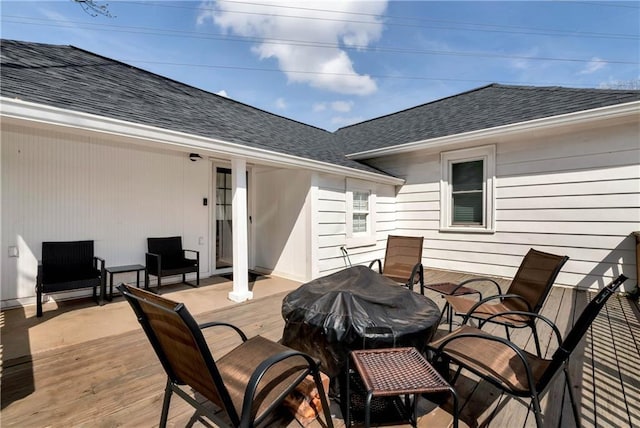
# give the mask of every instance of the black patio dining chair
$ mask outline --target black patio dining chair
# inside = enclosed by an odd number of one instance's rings
[[[162,277],[177,275],[182,275],[182,282],[188,285],[195,287],[199,286],[199,263],[200,255],[198,250],[183,249],[182,244],[182,238],[178,236],[170,237],[153,237],[147,239],[148,251],[145,256],[146,263],[145,284],[145,288],[149,289],[149,275],[153,275],[157,277],[157,288],[159,292],[162,285]],[[190,283],[186,281],[186,273],[196,273],[196,284]],[[194,258],[187,257],[188,254],[196,257]]]
[[[196,409],[196,415],[205,415],[218,426],[251,427],[269,423],[288,395],[306,379],[308,375],[312,375],[320,399],[326,425],[333,428],[328,402],[319,373],[319,364],[310,356],[260,336],[249,338],[237,327],[225,322],[211,322],[198,325],[184,304],[175,302],[150,292],[123,284],[117,287],[132,307],[166,373],[167,378],[159,427],[166,427],[172,394],[175,393]],[[230,329],[238,335],[241,343],[222,357],[215,359],[211,353],[215,343],[206,343],[202,330],[211,327]],[[189,388],[206,399],[204,403],[194,398]],[[213,404],[216,409],[212,410],[209,404]]]
[[[580,427],[580,417],[568,371],[569,358],[609,298],[622,283],[627,279],[624,275],[620,275],[602,290],[589,302],[563,341],[556,324],[540,314],[521,311],[510,311],[509,314],[524,315],[541,320],[550,326],[557,340],[558,347],[549,360],[528,352],[506,339],[492,335],[480,329],[463,324],[460,328],[437,340],[428,344],[428,349],[433,352],[432,362],[448,377],[449,372],[448,367],[450,363],[457,364],[458,368],[452,380],[453,385],[462,370],[466,369],[510,395],[530,398],[538,428],[543,428],[543,418],[540,402],[541,397],[548,389],[551,382],[560,370],[564,372],[566,384],[576,424]]]
[[[104,291],[106,274],[105,269],[105,260],[94,255],[94,240],[84,240],[82,241],[54,241],[42,243],[42,258],[39,262],[36,281],[36,299],[37,317],[41,317],[43,313],[42,306],[42,294],[72,291],[78,289],[91,287],[93,291],[93,297],[99,304],[97,291],[99,287],[102,295]]]

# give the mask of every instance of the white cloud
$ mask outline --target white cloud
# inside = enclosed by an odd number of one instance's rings
[[[277,109],[284,110],[287,108],[287,105],[284,99],[280,97],[280,98],[277,99],[275,103]]]
[[[345,113],[351,111],[351,110],[353,106],[353,101],[335,101],[331,103],[331,105],[332,109],[337,112]]]
[[[325,111],[327,107],[326,103],[315,103],[312,107],[313,112],[320,112]]]
[[[606,66],[606,64],[602,59],[597,57],[593,57],[592,59],[583,70],[580,71],[579,74],[592,74],[600,70]]]
[[[221,90],[216,93],[216,94],[223,97],[229,98],[228,94],[227,94],[226,90]]]
[[[197,19],[199,26],[210,21],[232,34],[260,39],[251,49],[261,59],[273,58],[277,60],[279,68],[286,74],[290,82],[305,83],[316,88],[345,94],[364,95],[374,93],[377,89],[376,83],[369,75],[356,72],[352,60],[340,46],[358,47],[367,46],[381,37],[383,25],[380,15],[386,10],[387,1],[368,1],[346,0],[338,2],[310,1],[305,2],[262,0],[258,3],[228,2],[222,3],[206,1],[201,4],[201,12]]]

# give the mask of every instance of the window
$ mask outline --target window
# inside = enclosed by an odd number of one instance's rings
[[[347,246],[352,247],[370,245],[374,245],[376,241],[375,230],[375,193],[373,184],[358,180],[347,179],[346,196],[346,204],[347,208],[346,219],[346,224]]]
[[[495,166],[495,146],[484,146],[475,148],[442,153],[441,158],[442,166],[440,225],[442,231],[494,232],[494,196]]]

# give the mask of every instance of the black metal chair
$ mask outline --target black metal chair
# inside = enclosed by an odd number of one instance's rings
[[[105,273],[105,263],[104,259],[94,256],[94,241],[90,240],[78,241],[42,242],[42,258],[39,264],[36,283],[37,307],[37,317],[42,317],[42,293],[53,293],[91,287],[93,288],[93,298],[98,302],[97,287],[100,287],[101,293],[104,289]]]
[[[491,278],[474,278],[463,282],[453,289],[451,294],[444,296],[449,307],[449,331],[451,331],[453,314],[464,316],[464,323],[469,318],[474,318],[481,324],[487,322],[500,324],[505,327],[506,337],[510,339],[509,328],[521,328],[528,327],[532,329],[537,350],[540,357],[540,346],[535,324],[535,318],[518,314],[513,311],[522,311],[530,313],[538,313],[542,307],[560,271],[569,258],[536,250],[531,248],[524,257],[506,293],[501,292],[499,284]],[[489,296],[480,296],[480,301],[475,301],[457,293],[462,287],[480,281],[492,283],[496,288],[497,294]],[[510,311],[510,315],[504,314]]]
[[[157,277],[157,286],[159,291],[162,285],[162,277],[177,275],[182,275],[182,282],[188,285],[195,287],[199,286],[199,251],[184,249],[182,247],[182,240],[180,236],[175,236],[171,237],[159,237],[147,239],[148,247],[148,251],[145,256],[146,263],[145,284],[145,288],[149,289],[149,275],[153,275]],[[186,274],[196,272],[196,285],[186,281]],[[195,259],[185,257],[187,252],[195,254]]]
[[[122,284],[117,287],[130,304],[153,347],[167,375],[166,385],[159,427],[166,427],[171,397],[174,392],[197,410],[193,417],[205,415],[219,426],[250,427],[267,423],[289,394],[311,374],[320,397],[326,425],[333,428],[330,410],[320,375],[318,363],[310,356],[260,336],[249,338],[238,328],[225,322],[214,322],[198,325],[185,306],[144,290]],[[233,329],[242,343],[220,358],[214,358],[201,330],[210,327]],[[215,411],[193,397],[189,388],[223,411]]]
[[[542,428],[543,422],[540,399],[559,370],[563,370],[576,424],[580,427],[580,418],[569,376],[568,365],[570,356],[608,299],[621,284],[627,279],[624,275],[620,275],[596,295],[583,311],[566,338],[562,340],[559,330],[550,320],[540,314],[521,311],[512,311],[508,313],[533,317],[547,323],[554,332],[559,345],[550,360],[525,351],[506,339],[492,335],[480,329],[465,325],[428,345],[429,350],[434,353],[433,361],[435,366],[441,367],[443,372],[449,373],[448,366],[451,361],[459,367],[453,378],[453,384],[462,369],[466,369],[511,395],[519,397],[529,397],[534,410],[537,427]]]

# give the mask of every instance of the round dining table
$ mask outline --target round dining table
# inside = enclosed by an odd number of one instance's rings
[[[422,352],[437,329],[441,313],[435,302],[423,295],[412,291],[365,266],[354,266],[306,283],[290,293],[283,299],[282,314],[285,321],[282,344],[307,353],[319,359],[322,371],[331,377],[337,376],[344,369],[350,351],[358,349],[413,346]]]

